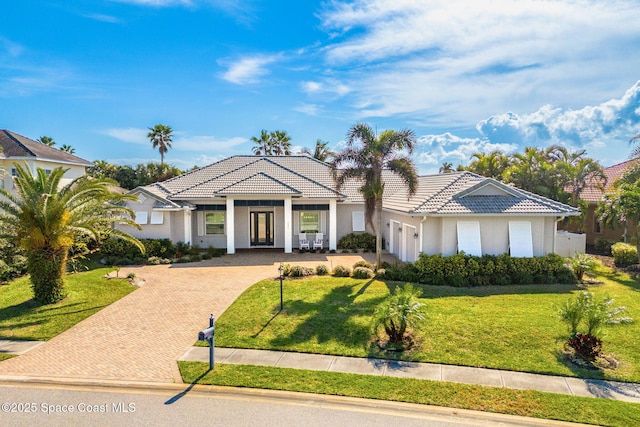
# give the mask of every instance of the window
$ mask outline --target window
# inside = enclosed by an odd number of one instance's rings
[[[136,212],[135,218],[135,222],[138,224],[147,224],[148,220],[148,212]]]
[[[18,176],[17,169],[15,168],[11,168],[11,176],[13,177],[17,177]],[[11,180],[11,184],[10,188],[13,189],[15,188],[15,184],[14,183],[13,178]]]
[[[457,222],[458,252],[463,252],[468,255],[477,256],[482,256],[481,241],[480,226],[479,222]]]
[[[164,223],[164,217],[163,212],[154,211],[151,213],[150,224],[154,224],[158,225]]]
[[[509,237],[510,257],[533,257],[533,247],[531,222],[525,221],[509,221]]]
[[[224,234],[224,226],[225,212],[207,212],[205,216],[205,229],[207,235],[216,234]]]
[[[48,176],[51,174],[52,170],[48,169],[45,169],[45,175]]]
[[[361,231],[365,231],[365,222],[364,211],[356,211],[352,212],[352,231],[357,232]]]
[[[300,233],[318,233],[320,230],[320,211],[301,211],[300,214]]]

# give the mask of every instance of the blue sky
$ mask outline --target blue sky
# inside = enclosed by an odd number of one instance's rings
[[[34,139],[45,134],[76,149],[76,154],[87,159],[132,164],[160,159],[146,138],[147,128],[161,122],[174,128],[174,144],[165,160],[181,168],[207,164],[233,154],[251,154],[250,138],[265,130],[287,130],[295,147],[312,147],[318,138],[329,142],[331,147],[339,149],[350,126],[363,121],[380,130],[411,128],[420,139],[414,161],[422,173],[436,172],[442,162],[467,163],[472,152],[501,149],[510,153],[528,145],[560,144],[583,149],[606,166],[625,160],[630,151],[629,139],[640,132],[640,1],[452,0],[444,1],[376,0],[336,1],[199,0],[29,0],[5,2],[0,30],[0,126]]]

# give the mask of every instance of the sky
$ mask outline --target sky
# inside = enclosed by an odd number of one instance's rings
[[[413,158],[420,173],[436,173],[443,162],[468,164],[471,154],[498,149],[511,154],[527,146],[563,145],[573,150],[582,149],[606,166],[626,160],[632,149],[628,142],[640,129],[640,1],[462,0],[391,0],[319,1],[243,0],[25,0],[3,2],[0,30],[0,127],[33,139],[50,135],[59,146],[70,144],[81,158],[133,165],[161,159],[147,138],[148,128],[160,123],[173,127],[175,139],[164,160],[182,169],[209,164],[231,155],[251,154],[252,138],[263,130],[287,130],[295,150],[314,146],[317,139],[328,141],[331,149],[342,149],[348,128],[363,121],[378,131],[411,129],[419,140]]]

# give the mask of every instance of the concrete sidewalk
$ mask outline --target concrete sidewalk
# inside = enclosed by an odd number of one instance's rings
[[[421,379],[517,389],[525,389],[587,397],[606,398],[635,403],[640,403],[640,384],[545,375],[490,369],[448,365],[336,356],[289,352],[246,349],[215,348],[215,362],[225,364],[241,364],[361,374]],[[192,347],[178,360],[205,362],[209,362],[209,347]]]
[[[0,340],[0,353],[4,353],[14,355],[20,355],[25,353],[45,343],[45,341],[34,341],[12,340]]]

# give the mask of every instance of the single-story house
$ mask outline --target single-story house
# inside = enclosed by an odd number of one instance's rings
[[[14,186],[12,176],[16,176],[17,172],[14,163],[24,165],[34,176],[38,167],[49,172],[57,167],[68,169],[60,183],[63,186],[86,173],[86,168],[92,166],[91,162],[64,151],[51,147],[8,130],[0,130],[0,170],[4,171],[0,176],[0,187],[13,193]]]
[[[337,190],[328,164],[306,156],[240,156],[232,157],[168,180],[132,190],[139,200],[128,204],[136,213],[135,219],[143,230],[120,226],[124,230],[140,238],[167,238],[201,247],[226,248],[228,253],[235,253],[236,249],[265,248],[280,248],[289,253],[299,246],[301,233],[311,239],[321,234],[323,248],[336,249],[339,238],[350,233],[369,231],[364,219],[364,200],[358,191],[359,183],[354,181]],[[389,172],[385,177],[385,189],[382,231],[387,250],[405,261],[415,261],[419,253],[451,255],[459,251],[475,255],[509,253],[515,256],[538,256],[554,252],[556,225],[560,219],[580,213],[574,208],[469,172],[420,176],[417,194],[407,199],[406,187],[397,176]]]

